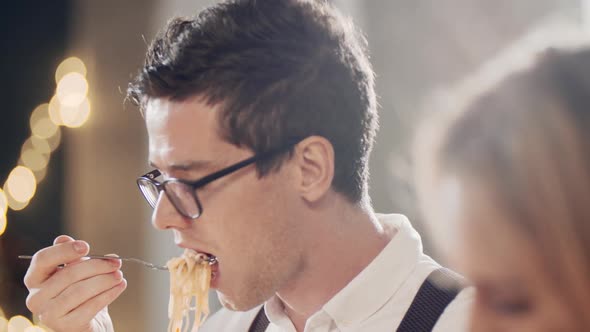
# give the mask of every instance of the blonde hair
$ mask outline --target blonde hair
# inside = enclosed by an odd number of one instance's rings
[[[453,175],[463,179],[467,178],[483,185],[499,202],[513,227],[518,228],[537,249],[538,254],[545,267],[546,274],[580,319],[585,327],[590,327],[590,318],[583,314],[590,305],[590,49],[576,51],[548,51],[541,56],[533,67],[510,75],[493,88],[476,97],[465,108],[430,127],[430,139],[422,140],[419,158],[419,191],[432,185],[443,175]]]

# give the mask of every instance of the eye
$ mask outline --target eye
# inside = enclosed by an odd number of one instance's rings
[[[530,312],[533,305],[531,300],[527,297],[523,295],[509,294],[488,294],[490,295],[481,294],[479,297],[481,304],[500,315],[509,316],[518,316],[526,314]]]
[[[492,302],[491,306],[494,310],[500,314],[509,315],[521,315],[525,314],[529,312],[531,308],[531,304],[528,300],[524,299],[508,299],[504,300],[497,300]]]

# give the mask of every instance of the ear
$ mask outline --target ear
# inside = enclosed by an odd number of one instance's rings
[[[295,157],[297,170],[299,175],[298,181],[299,191],[304,199],[309,202],[315,202],[322,198],[331,188],[334,175],[334,150],[332,145],[326,138],[319,136],[310,136],[303,140],[297,144]]]

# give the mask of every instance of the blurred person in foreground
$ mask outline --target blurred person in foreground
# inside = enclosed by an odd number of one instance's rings
[[[464,331],[470,292],[435,290],[427,277],[446,278],[439,265],[423,253],[419,236],[403,215],[379,215],[373,212],[368,195],[368,160],[377,127],[377,107],[372,69],[366,55],[364,38],[326,1],[268,0],[223,2],[204,11],[195,18],[173,18],[149,46],[144,66],[129,88],[129,97],[139,105],[146,122],[149,139],[149,163],[156,169],[141,178],[144,196],[154,208],[152,223],[156,229],[173,232],[176,245],[217,257],[211,284],[225,308],[205,322],[203,331],[416,331],[416,323],[420,331]],[[31,292],[27,303],[32,312],[41,315],[41,320],[58,331],[112,331],[111,321],[104,308],[123,292],[125,282],[108,262],[92,260],[71,264],[89,251],[88,244],[61,236],[55,245],[37,252],[25,280]],[[56,272],[55,266],[65,263],[67,267]],[[80,244],[81,251],[75,251],[72,244]],[[424,284],[428,290],[418,292]]]
[[[477,292],[471,318],[472,331],[590,331],[590,49],[571,51],[550,50],[542,54],[532,68],[513,72],[496,86],[472,98],[466,107],[446,119],[426,128],[420,144],[418,162],[421,167],[418,178],[424,210],[434,234],[452,264],[472,282]]]

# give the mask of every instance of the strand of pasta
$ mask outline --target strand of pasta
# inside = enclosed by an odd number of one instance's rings
[[[194,310],[194,318],[191,332],[197,332],[201,322],[209,315],[208,298],[208,294],[211,278],[211,269],[208,263],[203,260],[204,256],[202,254],[198,254],[186,249],[181,257],[173,258],[167,262],[167,266],[170,272],[170,296],[168,314],[170,320],[168,328],[168,332],[187,332],[189,328],[189,319],[188,315],[190,310]],[[191,308],[194,296],[195,307]]]

